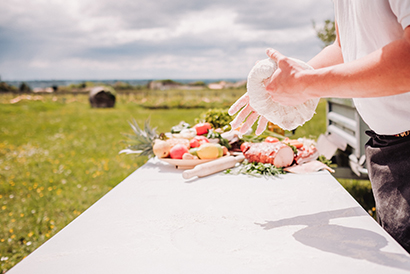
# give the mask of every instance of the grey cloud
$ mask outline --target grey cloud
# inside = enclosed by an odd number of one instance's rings
[[[332,1],[308,1],[298,0],[276,1],[255,0],[251,2],[246,2],[236,8],[239,14],[237,21],[250,26],[256,29],[283,29],[301,27],[311,24],[311,20],[320,21],[332,18],[332,14],[329,10],[329,6],[332,6]]]
[[[38,52],[41,48],[41,43],[34,36],[33,38],[31,34],[24,31],[13,31],[3,27],[0,27],[0,62],[6,60],[12,59],[15,60],[23,60],[29,58]]]
[[[92,12],[95,15],[111,15],[121,17],[128,28],[151,28],[156,27],[171,26],[180,20],[183,16],[192,11],[200,11],[205,9],[220,8],[234,10],[238,13],[237,23],[248,25],[252,28],[259,29],[286,28],[291,28],[311,24],[311,20],[321,20],[328,19],[333,16],[329,11],[329,6],[332,6],[332,0],[326,0],[319,1],[311,0],[289,0],[285,1],[263,0],[237,0],[233,4],[231,0],[209,1],[193,1],[179,0],[169,1],[165,0],[151,1],[138,1],[134,2],[126,0],[121,0],[117,1],[108,1],[96,7]]]
[[[127,28],[150,28],[171,26],[180,20],[183,16],[192,11],[199,11],[208,8],[220,5],[219,1],[196,1],[176,0],[170,1],[166,0],[150,1],[136,1],[121,0],[117,1],[107,1],[92,11],[92,14],[98,16],[104,15],[121,17],[124,23]]]
[[[232,44],[230,40],[226,41],[219,40],[215,42],[199,35],[186,35],[180,37],[167,40],[166,43],[162,42],[157,42],[137,41],[114,47],[91,47],[79,53],[78,57],[97,59],[102,58],[114,59],[119,58],[126,58],[129,56],[133,56],[133,58],[144,58],[150,56],[158,56],[171,54],[181,56],[195,56],[202,53],[216,49],[221,49],[227,52],[234,47],[238,47],[238,44]]]
[[[233,3],[231,0],[194,1],[178,0],[173,1],[163,0],[152,1],[148,0],[101,0],[99,1],[89,1],[87,5],[82,6],[77,17],[65,11],[65,7],[53,4],[37,7],[33,10],[27,10],[19,16],[8,11],[4,5],[0,4],[4,16],[0,21],[0,74],[7,77],[11,61],[15,72],[21,71],[20,77],[38,77],[47,78],[51,73],[55,77],[56,72],[46,68],[33,70],[23,65],[32,60],[44,60],[52,63],[64,59],[77,59],[114,62],[126,60],[138,60],[158,57],[164,55],[171,55],[184,60],[201,56],[214,64],[219,62],[222,71],[226,66],[227,60],[240,60],[247,53],[247,49],[263,49],[269,46],[274,46],[291,56],[303,59],[311,57],[320,50],[320,41],[314,37],[307,38],[299,44],[285,41],[273,45],[263,39],[240,41],[223,28],[205,33],[184,33],[177,37],[173,36],[161,41],[132,40],[121,43],[101,43],[101,39],[111,40],[109,36],[104,38],[95,38],[94,33],[81,26],[87,19],[102,25],[96,27],[98,34],[110,33],[103,28],[110,29],[112,23],[118,23],[121,30],[130,30],[151,29],[165,27],[172,31],[189,13],[214,9],[234,11],[237,15],[234,22],[249,30],[261,31],[306,28],[314,20],[319,22],[332,17],[332,0],[289,0],[285,1],[265,0],[238,0]],[[78,75],[78,71],[71,71],[67,68],[61,68],[61,78]],[[89,75],[110,75],[110,71],[88,71]],[[162,68],[158,73],[176,73],[175,69]],[[221,55],[214,58],[210,52],[216,51]],[[177,72],[183,74],[185,69],[181,67]],[[159,78],[169,76],[157,74]],[[250,56],[252,60],[258,57]]]

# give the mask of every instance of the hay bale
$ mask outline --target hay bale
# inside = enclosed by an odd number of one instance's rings
[[[115,106],[116,97],[116,93],[114,89],[110,87],[103,86],[99,86],[91,89],[89,96],[89,100],[92,108],[111,108]]]

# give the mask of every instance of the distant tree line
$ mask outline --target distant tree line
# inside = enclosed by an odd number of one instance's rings
[[[28,85],[24,82],[21,83],[17,89],[15,86],[9,85],[5,82],[2,81],[0,76],[0,92],[11,92],[15,93],[19,92],[24,93],[28,93],[32,91],[29,85]]]

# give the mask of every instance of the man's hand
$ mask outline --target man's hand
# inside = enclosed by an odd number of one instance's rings
[[[256,121],[259,117],[258,126],[255,132],[256,135],[260,135],[265,129],[267,125],[268,121],[266,118],[260,115],[250,106],[249,101],[249,97],[246,92],[242,97],[237,100],[230,108],[228,111],[229,114],[232,115],[239,111],[242,107],[243,109],[239,113],[235,119],[231,123],[232,130],[240,126],[242,122],[247,121],[241,126],[240,133],[242,134],[246,133],[252,126]]]
[[[298,105],[303,103],[309,99],[311,99],[305,91],[305,86],[300,77],[307,71],[304,69],[294,61],[291,59],[286,57],[277,51],[272,49],[267,49],[267,55],[275,61],[278,65],[278,69],[274,72],[272,76],[264,81],[265,87],[267,91],[271,94],[272,100],[277,102],[283,105],[292,105],[290,106]]]

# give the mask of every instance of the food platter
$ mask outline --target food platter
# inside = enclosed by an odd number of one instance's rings
[[[178,169],[184,170],[187,169],[191,169],[200,164],[216,160],[221,158],[220,156],[219,158],[211,159],[181,159],[163,158],[159,158],[159,160],[163,161],[175,166],[177,170]],[[229,152],[228,154],[223,156],[224,157],[225,157],[229,156]]]

